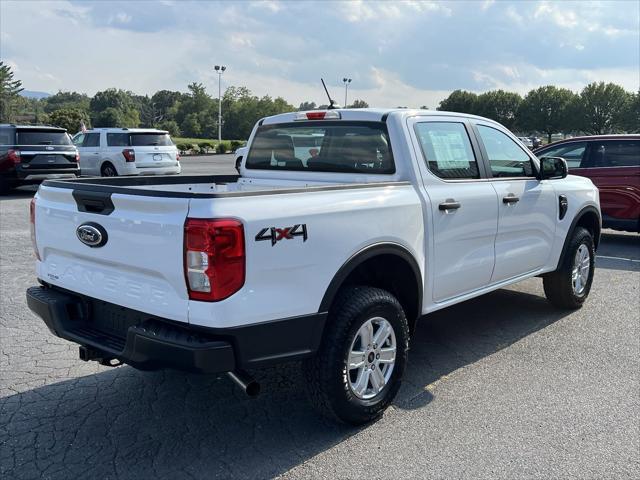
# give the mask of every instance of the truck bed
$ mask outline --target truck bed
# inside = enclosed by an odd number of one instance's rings
[[[244,178],[237,175],[207,175],[179,176],[172,175],[168,176],[91,178],[67,180],[48,180],[43,183],[44,186],[68,189],[80,192],[111,193],[160,197],[189,198],[212,198],[246,196],[310,192],[315,191],[362,188],[378,188],[382,186],[394,186],[407,185],[411,183],[394,181],[388,182],[346,183],[297,181],[249,178]]]

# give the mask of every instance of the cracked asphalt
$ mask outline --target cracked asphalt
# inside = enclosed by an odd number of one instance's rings
[[[170,371],[141,373],[128,366],[110,368],[78,361],[77,346],[53,336],[26,307],[24,291],[36,283],[28,229],[28,204],[34,189],[26,188],[0,200],[0,476],[4,479],[264,478],[437,478],[502,479],[527,478],[640,479],[640,236],[608,232],[603,236],[593,288],[587,304],[577,312],[556,311],[544,299],[540,279],[533,279],[433,314],[420,324],[412,343],[407,377],[396,401],[380,421],[361,429],[338,425],[317,416],[306,402],[298,364],[254,372],[263,385],[263,394],[255,400],[246,398],[225,376],[199,376]],[[184,158],[184,173],[233,172],[230,157]]]

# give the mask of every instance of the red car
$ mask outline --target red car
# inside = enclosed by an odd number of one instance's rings
[[[640,135],[604,135],[577,137],[560,141],[535,150],[537,157],[563,157],[567,162],[571,174],[589,177],[600,191],[600,198],[603,221],[603,227],[618,230],[640,233]]]

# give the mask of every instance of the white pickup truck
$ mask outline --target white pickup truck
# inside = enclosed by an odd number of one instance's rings
[[[407,363],[409,339],[419,319],[432,312],[533,276],[541,276],[548,299],[560,308],[579,308],[589,294],[601,226],[598,191],[588,178],[568,176],[563,158],[538,159],[503,126],[481,117],[451,113],[414,110],[345,109],[282,114],[260,120],[254,128],[236,176],[190,176],[88,179],[43,182],[32,203],[31,216],[39,285],[27,291],[28,306],[45,321],[53,334],[80,344],[80,358],[110,365],[126,363],[140,369],[173,368],[206,373],[226,372],[251,394],[258,390],[246,370],[292,360],[302,360],[312,403],[338,419],[358,425],[379,416],[397,394]]]

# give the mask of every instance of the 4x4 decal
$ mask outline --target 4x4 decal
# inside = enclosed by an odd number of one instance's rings
[[[270,227],[264,228],[256,235],[255,240],[258,241],[264,241],[269,240],[273,246],[282,239],[288,240],[300,236],[304,237],[302,238],[305,243],[308,237],[306,224],[297,224],[291,227],[282,228]]]

